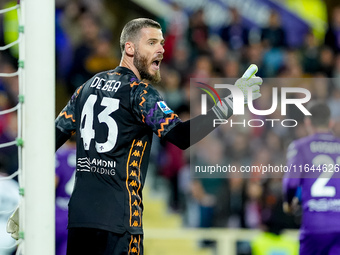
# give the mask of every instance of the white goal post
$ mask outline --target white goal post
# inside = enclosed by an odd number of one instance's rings
[[[20,61],[23,65],[23,72],[18,82],[22,82],[22,91],[18,92],[24,96],[22,111],[22,122],[23,141],[22,156],[21,183],[24,194],[20,210],[20,231],[23,238],[22,249],[24,255],[38,255],[55,254],[55,136],[54,132],[55,106],[55,2],[51,0],[32,0],[26,1],[20,0],[21,12],[21,21],[23,25],[23,37],[19,47],[19,55]]]

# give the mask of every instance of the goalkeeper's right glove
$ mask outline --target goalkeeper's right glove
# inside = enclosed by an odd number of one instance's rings
[[[10,217],[7,222],[7,232],[11,234],[12,238],[16,239],[17,241],[19,238],[19,207],[17,207],[13,214]]]
[[[261,85],[263,81],[260,77],[254,76],[258,70],[258,68],[255,64],[251,64],[241,78],[236,81],[235,86],[239,88],[242,92],[244,97],[244,104],[248,104],[248,88],[250,88],[252,93],[252,100],[258,99],[261,95],[259,85]],[[233,113],[233,98],[232,94],[222,99],[221,100],[222,104],[218,102],[212,109],[216,115],[220,119],[228,119]]]

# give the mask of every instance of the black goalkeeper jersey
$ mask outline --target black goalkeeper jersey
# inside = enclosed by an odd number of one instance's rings
[[[69,228],[78,227],[96,228],[119,233],[128,231],[132,234],[142,234],[142,214],[143,210],[142,197],[142,191],[146,176],[153,133],[162,138],[174,127],[181,122],[177,115],[167,106],[160,95],[152,85],[139,81],[130,69],[123,67],[117,67],[116,69],[98,74],[77,89],[65,108],[61,112],[56,121],[56,127],[64,133],[69,134],[76,132],[77,140],[77,160],[76,179],[73,193],[69,203]]]

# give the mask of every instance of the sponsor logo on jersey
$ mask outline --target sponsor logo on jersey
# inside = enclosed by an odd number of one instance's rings
[[[157,103],[159,107],[162,111],[163,112],[166,114],[173,113],[173,112],[167,105],[164,101],[159,101],[161,102],[157,102]]]
[[[77,171],[83,172],[87,172],[98,173],[102,175],[107,175],[114,176],[115,174],[116,161],[109,161],[101,159],[98,159],[94,158],[91,160],[87,157],[83,157],[85,158],[78,158],[77,163]]]

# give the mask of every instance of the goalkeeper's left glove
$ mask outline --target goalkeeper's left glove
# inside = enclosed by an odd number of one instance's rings
[[[258,68],[255,64],[251,64],[241,78],[236,81],[235,86],[239,88],[242,92],[244,97],[244,104],[248,103],[248,91],[249,87],[252,95],[251,99],[254,100],[261,96],[260,91],[260,86],[263,82],[261,78],[254,75],[258,72]],[[217,103],[212,109],[218,118],[223,119],[228,119],[233,113],[233,98],[232,94],[222,99],[221,98],[222,103]]]
[[[235,86],[239,88],[242,92],[244,96],[244,104],[247,104],[249,99],[248,98],[248,89],[250,89],[251,90],[252,100],[258,99],[261,96],[260,91],[260,86],[263,82],[261,78],[256,76],[257,70],[258,72],[258,68],[255,64],[251,64],[241,78],[236,81]]]
[[[19,207],[17,207],[13,214],[10,217],[7,222],[7,232],[11,234],[12,238],[16,239],[17,241],[19,238]]]

